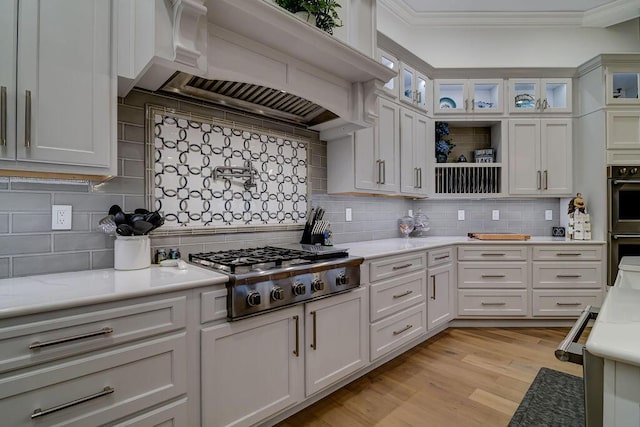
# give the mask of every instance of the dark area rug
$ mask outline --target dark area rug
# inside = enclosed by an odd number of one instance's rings
[[[584,426],[585,422],[584,407],[584,388],[582,378],[547,368],[541,368],[509,423],[509,427],[552,426]]]

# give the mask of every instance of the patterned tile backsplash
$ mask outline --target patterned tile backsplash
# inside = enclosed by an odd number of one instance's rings
[[[97,224],[112,204],[118,204],[128,211],[146,205],[144,177],[145,143],[145,107],[150,104],[204,116],[209,116],[301,137],[309,141],[306,152],[308,173],[311,178],[307,183],[313,206],[320,205],[326,209],[325,219],[330,220],[336,243],[397,237],[397,220],[411,209],[422,208],[431,219],[431,230],[427,235],[464,235],[470,231],[510,231],[550,235],[552,225],[558,225],[560,206],[558,199],[514,200],[431,200],[419,201],[373,197],[335,196],[326,194],[326,144],[320,142],[317,133],[280,122],[167,96],[134,89],[126,98],[118,100],[118,176],[108,182],[76,184],[49,183],[33,180],[0,178],[0,278],[14,276],[113,267],[113,238],[97,231]],[[270,231],[153,237],[152,248],[179,248],[183,256],[195,252],[242,248],[299,241],[302,231]],[[65,204],[73,206],[73,227],[71,231],[50,231],[51,204]],[[466,210],[467,221],[456,221],[456,209]],[[491,221],[491,209],[500,209],[500,221]],[[353,221],[345,222],[345,210],[348,206],[353,212]],[[544,212],[547,208],[553,211],[553,221],[544,221]]]

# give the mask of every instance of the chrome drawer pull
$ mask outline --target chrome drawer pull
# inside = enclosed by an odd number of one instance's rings
[[[32,350],[44,347],[55,345],[78,340],[97,336],[102,335],[107,335],[113,333],[113,328],[106,327],[101,330],[73,336],[54,340],[42,342],[37,341],[32,343],[29,347],[30,350]]]
[[[449,257],[448,253],[447,255],[440,256],[438,257],[434,257],[434,260],[440,260],[449,258]]]
[[[31,95],[31,91],[26,89],[25,94],[25,141],[24,145],[27,149],[31,147],[31,126],[32,116]]]
[[[7,87],[3,85],[0,89],[0,146],[7,146]]]
[[[297,357],[299,357],[299,317],[300,316],[296,315],[292,317],[295,321],[295,333],[296,337],[295,344],[295,349],[292,353]]]
[[[582,304],[580,302],[566,303],[556,302],[556,305],[561,306],[578,306]]]
[[[559,274],[555,277],[560,278],[579,278],[583,276],[579,275],[565,275]]]
[[[503,253],[482,253],[481,256],[504,256],[507,254]]]
[[[506,305],[506,302],[481,302],[481,305],[486,306],[502,306]]]
[[[63,404],[47,409],[43,410],[38,408],[33,411],[31,418],[33,419],[47,415],[79,404],[98,398],[114,393],[115,389],[109,386],[105,386],[103,390],[97,393],[81,398],[72,401],[67,403]]]
[[[504,275],[481,275],[482,278],[502,278],[507,277]]]
[[[391,268],[395,271],[396,270],[404,269],[412,266],[414,264],[410,263],[408,264],[406,264],[398,266],[394,266]]]
[[[556,256],[580,256],[583,254],[579,253],[556,253]]]
[[[402,329],[398,331],[393,331],[393,336],[401,334],[406,331],[412,328],[414,326],[410,324],[408,324]]]
[[[310,314],[313,318],[312,340],[312,342],[310,346],[312,349],[317,350],[317,322],[316,311],[311,311]]]
[[[412,294],[414,292],[411,290],[409,290],[405,292],[397,295],[393,295],[393,298],[396,299],[401,298],[408,295]]]

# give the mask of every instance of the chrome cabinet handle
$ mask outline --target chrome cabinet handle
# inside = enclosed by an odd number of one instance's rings
[[[436,288],[435,275],[433,275],[431,276],[432,282],[432,295],[431,299],[434,300],[436,300]]]
[[[106,327],[101,330],[73,336],[42,342],[37,341],[28,346],[30,350],[33,350],[49,346],[56,345],[69,342],[97,336],[102,335],[107,335],[113,333],[113,328]]]
[[[541,182],[541,171],[537,171],[537,189],[540,190],[541,190],[542,187]]]
[[[401,334],[406,331],[412,328],[414,326],[410,324],[408,324],[402,329],[398,331],[393,331],[393,336]]]
[[[419,181],[418,172],[418,168],[414,168],[414,188],[419,188]]]
[[[471,104],[472,107],[471,108],[473,112],[475,109],[475,99],[472,99]]]
[[[556,256],[581,256],[581,253],[556,253]]]
[[[0,89],[0,146],[7,146],[7,87],[3,85]]]
[[[507,254],[503,253],[482,253],[481,256],[504,256]]]
[[[26,149],[31,147],[31,110],[32,112],[31,103],[31,91],[26,89],[25,94],[25,145]]]
[[[406,264],[398,266],[394,266],[393,265],[392,270],[398,270],[410,267],[414,264],[411,263],[407,263],[409,264]]]
[[[380,160],[376,160],[376,163],[378,171],[378,178],[376,182],[378,184],[382,184],[382,172],[381,165],[382,161]]]
[[[114,393],[115,389],[109,386],[105,386],[102,391],[97,393],[74,400],[70,402],[66,403],[43,410],[39,408],[34,410],[31,416],[31,419],[35,419],[67,408],[98,398]]]
[[[465,99],[464,101],[465,109],[464,107],[465,111],[468,109],[468,99]]]
[[[313,318],[312,339],[311,348],[315,350],[317,350],[317,318],[316,311],[311,311],[310,313]]]
[[[579,302],[566,303],[556,302],[556,305],[561,306],[578,306],[582,304]]]
[[[545,110],[549,107],[549,105],[547,99],[545,99],[544,98],[543,103],[542,109]]]
[[[558,278],[578,278],[582,277],[582,276],[578,274],[576,275],[559,274],[555,276]]]
[[[486,306],[502,306],[506,305],[506,302],[481,302],[481,305]]]
[[[386,182],[386,161],[384,160],[381,161],[382,165],[382,180],[381,184],[385,184]]]
[[[295,337],[296,335],[295,342],[295,349],[292,353],[297,357],[299,357],[299,317],[300,316],[296,315],[292,317],[295,321]]]
[[[506,275],[481,275],[482,278],[502,278],[506,277]]]
[[[447,255],[440,256],[438,257],[434,257],[434,260],[441,260],[449,258],[449,257],[448,253]]]
[[[541,106],[540,99],[537,99],[535,104],[535,108],[536,110],[540,109]]]
[[[570,331],[564,339],[559,345],[555,351],[556,358],[561,361],[568,361],[574,363],[583,364],[583,345],[577,343],[581,335],[584,331],[590,319],[594,319],[598,316],[599,308],[594,308],[590,305],[585,308],[576,322]]]
[[[418,168],[419,176],[419,184],[418,188],[423,189],[422,168]]]
[[[394,299],[402,298],[403,297],[411,294],[414,292],[411,290],[409,290],[400,294],[394,295],[393,296]]]
[[[548,190],[548,172],[546,169],[543,174],[544,190]]]

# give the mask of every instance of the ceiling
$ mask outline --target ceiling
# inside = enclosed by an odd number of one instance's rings
[[[446,1],[438,0],[400,0],[417,13],[442,12],[584,12],[603,5],[614,2],[616,0],[501,0],[450,0]]]

